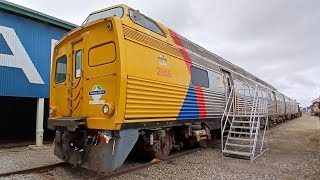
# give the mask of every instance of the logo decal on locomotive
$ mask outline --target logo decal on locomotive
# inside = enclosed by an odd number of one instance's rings
[[[89,104],[105,104],[105,101],[104,100],[100,100],[102,96],[106,94],[107,93],[105,89],[101,89],[103,88],[99,85],[95,85],[92,89],[93,90],[89,92],[89,96],[91,96],[93,100],[94,101],[89,101]]]
[[[161,65],[166,65],[167,59],[162,55],[161,54],[158,58],[160,62]]]

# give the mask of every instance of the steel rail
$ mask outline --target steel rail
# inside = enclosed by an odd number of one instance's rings
[[[209,146],[204,148],[199,148],[188,150],[174,154],[170,156],[169,156],[163,160],[159,160],[153,161],[146,163],[130,168],[114,173],[104,175],[93,178],[90,180],[101,180],[108,179],[112,178],[131,173],[144,169],[156,164],[163,162],[169,161],[177,158],[183,156],[199,151],[205,149],[212,147],[213,146]],[[68,163],[66,162],[61,162],[59,163],[51,164],[49,165],[31,168],[24,169],[16,171],[12,171],[3,173],[0,173],[0,177],[7,177],[13,175],[23,174],[42,173],[49,171],[57,167],[68,165]]]
[[[205,149],[212,147],[214,146],[208,146],[208,147],[192,149],[193,150],[182,151],[184,152],[179,153],[169,156],[163,160],[159,160],[153,161],[139,165],[138,165],[135,167],[129,168],[119,172],[108,174],[91,179],[92,180],[105,180],[117,177],[135,172],[149,167],[156,164],[163,162],[169,161],[177,158],[183,156]]]
[[[48,171],[53,169],[57,167],[63,166],[69,164],[65,162],[59,162],[61,163],[57,163],[43,166],[31,168],[19,170],[17,171],[13,171],[2,173],[0,173],[0,177],[7,177],[12,175],[23,174],[39,173]]]

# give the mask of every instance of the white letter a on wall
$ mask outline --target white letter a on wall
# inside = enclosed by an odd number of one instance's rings
[[[0,26],[0,32],[11,50],[13,55],[3,54],[0,53],[0,66],[3,66],[17,68],[21,68],[26,76],[30,83],[37,84],[45,84],[43,80],[32,62],[24,47],[23,46],[14,30],[14,29],[2,26]]]

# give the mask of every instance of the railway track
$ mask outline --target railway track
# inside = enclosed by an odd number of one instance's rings
[[[63,162],[59,162],[61,163],[57,163],[44,166],[37,167],[33,168],[29,168],[16,171],[12,171],[3,173],[0,174],[0,177],[7,177],[12,175],[23,174],[40,173],[46,172],[51,170],[57,167],[64,166],[68,164],[69,163]]]
[[[164,162],[170,161],[179,157],[187,155],[195,152],[200,151],[203,149],[209,148],[213,146],[209,146],[205,148],[198,148],[190,150],[188,150],[175,154],[168,156],[166,159],[162,160],[154,160],[150,162],[136,166],[131,168],[125,169],[125,170],[114,173],[104,175],[96,177],[90,180],[105,180],[113,178],[127,174],[129,174],[140,170],[145,169],[151,166],[159,163]]]
[[[156,159],[150,162],[139,165],[126,169],[114,173],[101,175],[91,179],[92,180],[102,180],[114,178],[123,175],[128,174],[144,169],[161,162],[167,162],[175,159],[179,157],[187,155],[201,150],[205,148],[197,148],[196,149],[186,150],[185,151],[176,153],[170,156],[163,160],[158,160]],[[69,164],[65,162],[61,162],[59,163],[51,164],[49,165],[32,168],[22,169],[22,170],[0,173],[0,177],[6,177],[14,175],[23,174],[38,174],[43,176],[45,173],[56,168],[57,167],[68,165]],[[49,178],[44,176],[44,178],[49,179],[56,179],[53,177]],[[207,148],[211,147],[213,146],[208,146]]]

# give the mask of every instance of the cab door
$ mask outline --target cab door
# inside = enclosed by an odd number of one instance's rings
[[[70,110],[68,100],[69,102],[69,78],[71,63],[72,62],[68,53],[69,52],[65,50],[67,49],[62,49],[61,51],[60,49],[60,54],[55,54],[54,57],[55,61],[52,65],[53,68],[51,77],[50,96],[50,106],[58,112],[58,114],[54,114],[53,116],[58,116],[65,117],[70,116]]]
[[[230,72],[226,71],[227,70],[222,70],[224,78],[225,93],[226,97],[226,105],[228,102],[228,98],[231,92],[232,91],[232,94],[230,98],[229,105],[228,103],[228,107],[227,111],[229,108],[229,106],[233,103],[231,103],[234,99],[234,93],[235,89],[232,90],[232,86],[233,88],[233,82]],[[231,112],[233,112],[233,108],[231,108]]]
[[[70,76],[70,87],[69,104],[71,112],[71,116],[78,117],[82,117],[83,115],[82,111],[83,89],[82,85],[83,77],[83,43],[82,39],[80,39],[75,42],[72,43],[72,70]]]

